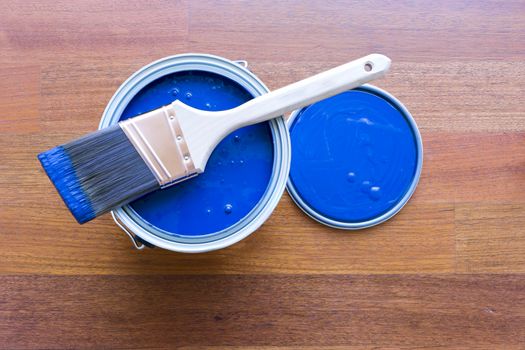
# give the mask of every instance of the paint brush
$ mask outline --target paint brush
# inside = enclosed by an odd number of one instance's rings
[[[37,155],[40,162],[70,211],[79,223],[84,223],[102,214],[160,188],[167,187],[202,173],[213,150],[222,139],[236,129],[278,117],[285,113],[311,104],[381,77],[389,70],[391,60],[387,57],[379,54],[371,54],[258,97],[230,110],[212,112],[195,109],[177,100],[168,105],[90,134]]]

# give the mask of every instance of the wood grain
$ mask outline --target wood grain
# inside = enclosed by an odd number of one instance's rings
[[[299,62],[339,60],[344,61],[351,57],[358,57],[373,51],[388,52],[394,61],[440,61],[444,58],[457,59],[495,60],[500,59],[520,60],[524,53],[523,41],[525,28],[522,1],[508,1],[503,5],[496,1],[483,1],[474,6],[469,1],[425,1],[417,3],[409,1],[395,1],[386,3],[380,0],[368,1],[328,1],[319,0],[306,2],[284,1],[270,5],[264,1],[250,4],[248,8],[233,1],[216,2],[209,0],[191,3],[189,25],[190,49],[196,46],[209,52],[215,51],[224,55],[241,55],[249,51],[248,61],[284,61]]]
[[[525,62],[506,60],[479,60],[442,56],[439,62],[427,61],[420,62],[417,58],[398,58],[393,56],[392,66],[387,78],[373,82],[373,84],[385,89],[402,101],[416,118],[418,126],[425,131],[468,132],[478,131],[491,132],[524,131],[525,127],[523,120],[525,105],[516,97],[525,94]],[[330,57],[330,61],[295,62],[286,60],[279,62],[249,62],[252,69],[272,88],[277,88],[306,77],[314,72],[320,72],[361,54],[357,52],[338,59]],[[381,52],[389,52],[393,48],[388,48]]]
[[[525,237],[524,233],[525,221],[525,204],[486,204],[482,205],[470,203],[458,205],[455,212],[458,265],[458,269],[467,272],[487,271],[494,272],[514,271],[525,272],[525,255],[521,253],[525,251]]]
[[[348,275],[328,276],[259,276],[152,276],[30,277],[0,277],[0,293],[8,297],[2,304],[0,312],[0,338],[6,349],[55,348],[58,343],[65,348],[117,348],[124,349],[167,348],[209,346],[272,346],[281,347],[310,345],[323,346],[359,346],[367,349],[382,347],[410,349],[423,347],[442,348],[452,347],[489,348],[496,346],[517,348],[525,342],[523,327],[525,320],[525,279],[513,275],[409,276],[405,275],[359,276]],[[19,327],[10,326],[14,320]]]
[[[453,272],[455,264],[454,213],[453,208],[445,205],[414,205],[407,208],[394,219],[383,226],[357,233],[349,233],[328,228],[305,218],[286,195],[281,202],[278,210],[260,230],[245,240],[224,250],[199,255],[177,254],[158,249],[140,252],[131,250],[129,240],[107,216],[96,223],[84,225],[80,230],[74,222],[64,226],[65,221],[72,221],[65,210],[34,209],[43,228],[37,238],[31,232],[32,222],[19,222],[14,226],[22,207],[6,207],[3,218],[9,225],[5,235],[7,247],[0,254],[3,263],[0,267],[0,273],[97,274],[207,274],[298,273],[302,274],[319,273],[364,273]],[[429,229],[416,232],[422,225],[428,225]]]
[[[26,133],[32,133],[40,131],[39,109],[40,105],[40,68],[37,66],[14,65],[0,68],[0,90],[2,93],[0,96],[0,104],[5,114],[0,121],[0,133],[4,134],[21,132]]]
[[[29,1],[0,1],[0,338],[0,349],[140,348],[221,349],[409,349],[432,348],[481,349],[522,349],[525,342],[525,81],[525,1],[441,1],[213,1],[64,1],[33,0]],[[274,89],[372,52],[385,53],[394,60],[389,77],[376,83],[402,101],[413,114],[421,130],[425,148],[423,173],[415,195],[398,215],[383,225],[353,233],[326,228],[306,217],[286,194],[267,223],[250,237],[229,248],[208,254],[182,255],[159,249],[136,251],[122,231],[106,216],[81,227],[74,222],[39,166],[35,154],[95,129],[105,106],[119,85],[138,68],[162,57],[185,52],[205,52],[248,61],[250,69]]]

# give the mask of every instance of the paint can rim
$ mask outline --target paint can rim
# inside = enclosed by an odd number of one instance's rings
[[[190,237],[172,236],[146,222],[128,205],[112,211],[116,218],[130,231],[142,239],[156,246],[173,251],[189,253],[197,253],[215,250],[227,247],[247,237],[261,226],[271,214],[279,202],[286,185],[290,168],[291,148],[289,135],[284,118],[280,117],[269,122],[274,146],[274,161],[272,175],[263,196],[258,203],[245,217],[235,224],[221,231],[196,237]],[[227,59],[214,55],[194,53],[186,53],[162,58],[143,67],[129,77],[117,90],[108,103],[100,122],[99,129],[117,123],[125,108],[132,98],[142,89],[151,82],[168,74],[183,71],[197,70],[215,73],[232,80],[244,88],[255,97],[270,91],[260,79],[243,65]]]

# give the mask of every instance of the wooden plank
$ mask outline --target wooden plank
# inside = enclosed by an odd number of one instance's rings
[[[193,346],[270,346],[285,347],[350,346],[366,348],[453,348],[458,347],[481,348],[517,348],[525,343],[525,294],[525,275],[442,275],[438,276],[394,275],[372,276],[339,275],[335,276],[127,276],[73,276],[69,277],[21,276],[5,276],[0,278],[0,295],[4,296],[0,308],[0,344],[8,349],[123,348],[130,349]]]
[[[525,272],[525,204],[514,204],[502,203],[489,205],[476,203],[456,205],[456,228],[458,263],[458,270],[466,272],[503,272],[507,271],[520,272]]]
[[[510,1],[503,6],[495,1],[477,1],[475,7],[468,1],[410,2],[406,1],[328,2],[320,0],[301,3],[290,1],[269,4],[263,1],[257,3],[200,1],[190,3],[190,49],[242,57],[252,61],[292,62],[317,61],[337,59],[343,61],[375,51],[389,53],[395,62],[404,60],[439,61],[443,58],[468,59],[520,59],[524,53],[525,22],[523,16],[525,5],[522,1]]]
[[[372,82],[372,84],[387,90],[402,102],[414,117],[420,129],[424,131],[488,132],[525,131],[525,106],[518,97],[525,94],[525,62],[480,60],[460,60],[444,57],[442,62],[416,62],[410,59],[399,60],[394,57],[391,70],[385,78]],[[339,60],[325,61],[293,62],[288,61],[278,62],[250,62],[251,70],[273,89],[289,84],[347,61],[359,55],[350,55]],[[390,50],[381,51],[390,56]]]
[[[2,108],[2,117],[0,120],[0,135],[12,133],[26,134],[36,132],[40,130],[39,110],[40,106],[40,67],[36,65],[10,65],[8,66],[0,66],[0,105]]]
[[[525,131],[525,106],[517,96],[525,95],[525,62],[451,61],[436,63],[425,63],[395,60],[391,71],[386,77],[373,83],[392,93],[403,102],[411,112],[422,131],[489,132]],[[79,134],[96,129],[105,106],[118,87],[135,71],[152,60],[162,56],[152,57],[141,57],[133,60],[113,58],[110,63],[104,58],[92,59],[69,58],[58,62],[50,62],[43,65],[42,80],[42,118],[47,132],[68,132],[75,129]],[[343,60],[327,62],[307,62],[295,63],[286,61],[277,63],[260,62],[250,62],[250,69],[273,89],[283,86],[343,63],[358,56],[349,56]],[[230,59],[243,58],[226,54]],[[178,51],[184,51],[183,47],[178,47]]]
[[[0,29],[9,51],[36,55],[40,59],[56,62],[64,58],[99,57],[103,56],[110,59],[114,57],[142,57],[172,48],[174,44],[180,50],[178,43],[186,43],[188,32],[188,8],[186,0],[144,2],[135,0],[131,1],[113,1],[109,2],[101,0],[86,2],[79,1],[73,2],[65,0],[53,1],[43,1],[33,0],[21,2],[1,2],[0,7],[1,18]],[[6,58],[12,58],[8,51]]]
[[[454,213],[451,206],[440,204],[433,205],[415,204],[407,207],[393,220],[383,225],[357,233],[340,231],[323,226],[306,217],[287,196],[282,200],[279,208],[264,226],[248,238],[229,248],[205,254],[178,254],[159,249],[140,251],[133,250],[127,236],[106,216],[81,227],[76,224],[59,202],[55,208],[33,208],[31,220],[25,220],[20,215],[22,207],[6,205],[0,214],[0,220],[4,226],[4,249],[0,251],[0,274],[27,273],[66,274],[204,274],[297,273],[301,274],[320,273],[374,273],[449,272],[454,270]],[[34,220],[39,221],[39,226],[35,227]]]
[[[521,203],[525,202],[525,164],[523,160],[525,156],[525,133],[458,133],[422,132],[424,143],[424,162],[421,180],[416,191],[418,195],[428,200],[439,202],[472,202],[495,203],[506,202]],[[506,227],[505,222],[501,222],[502,228]]]
[[[43,69],[42,97],[41,117],[44,130],[48,133],[74,133],[79,136],[97,129],[104,110],[109,101],[120,85],[130,76],[144,65],[148,64],[152,61],[143,57],[132,62],[113,60],[109,62],[105,59],[91,59],[79,60],[72,57],[58,63],[49,63]],[[179,46],[179,50],[185,50]]]
[[[433,130],[465,132],[483,132],[524,131],[525,107],[516,97],[525,94],[525,64],[508,60],[503,61],[481,60],[449,60],[445,62],[435,63],[426,63],[398,62],[392,68],[392,72],[384,79],[379,82],[380,86],[392,93],[404,103],[413,115],[422,131]]]

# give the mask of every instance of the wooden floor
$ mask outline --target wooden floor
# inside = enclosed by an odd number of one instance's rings
[[[95,349],[106,348],[129,349],[223,349],[414,349],[427,348],[524,349],[525,339],[525,1],[279,1],[181,1],[16,1],[0,0],[0,349]],[[397,217],[382,225],[356,233],[336,231],[309,220],[285,194],[274,214],[258,232],[230,248],[208,254],[184,255],[158,249],[137,251],[107,215],[81,227],[72,220],[39,165],[35,154],[95,129],[106,104],[119,85],[138,68],[161,57],[186,52],[203,52],[249,61],[250,69],[273,89],[373,51],[387,54],[394,60],[390,76],[376,84],[398,97],[412,112],[422,132],[425,150],[423,173],[415,196]]]

